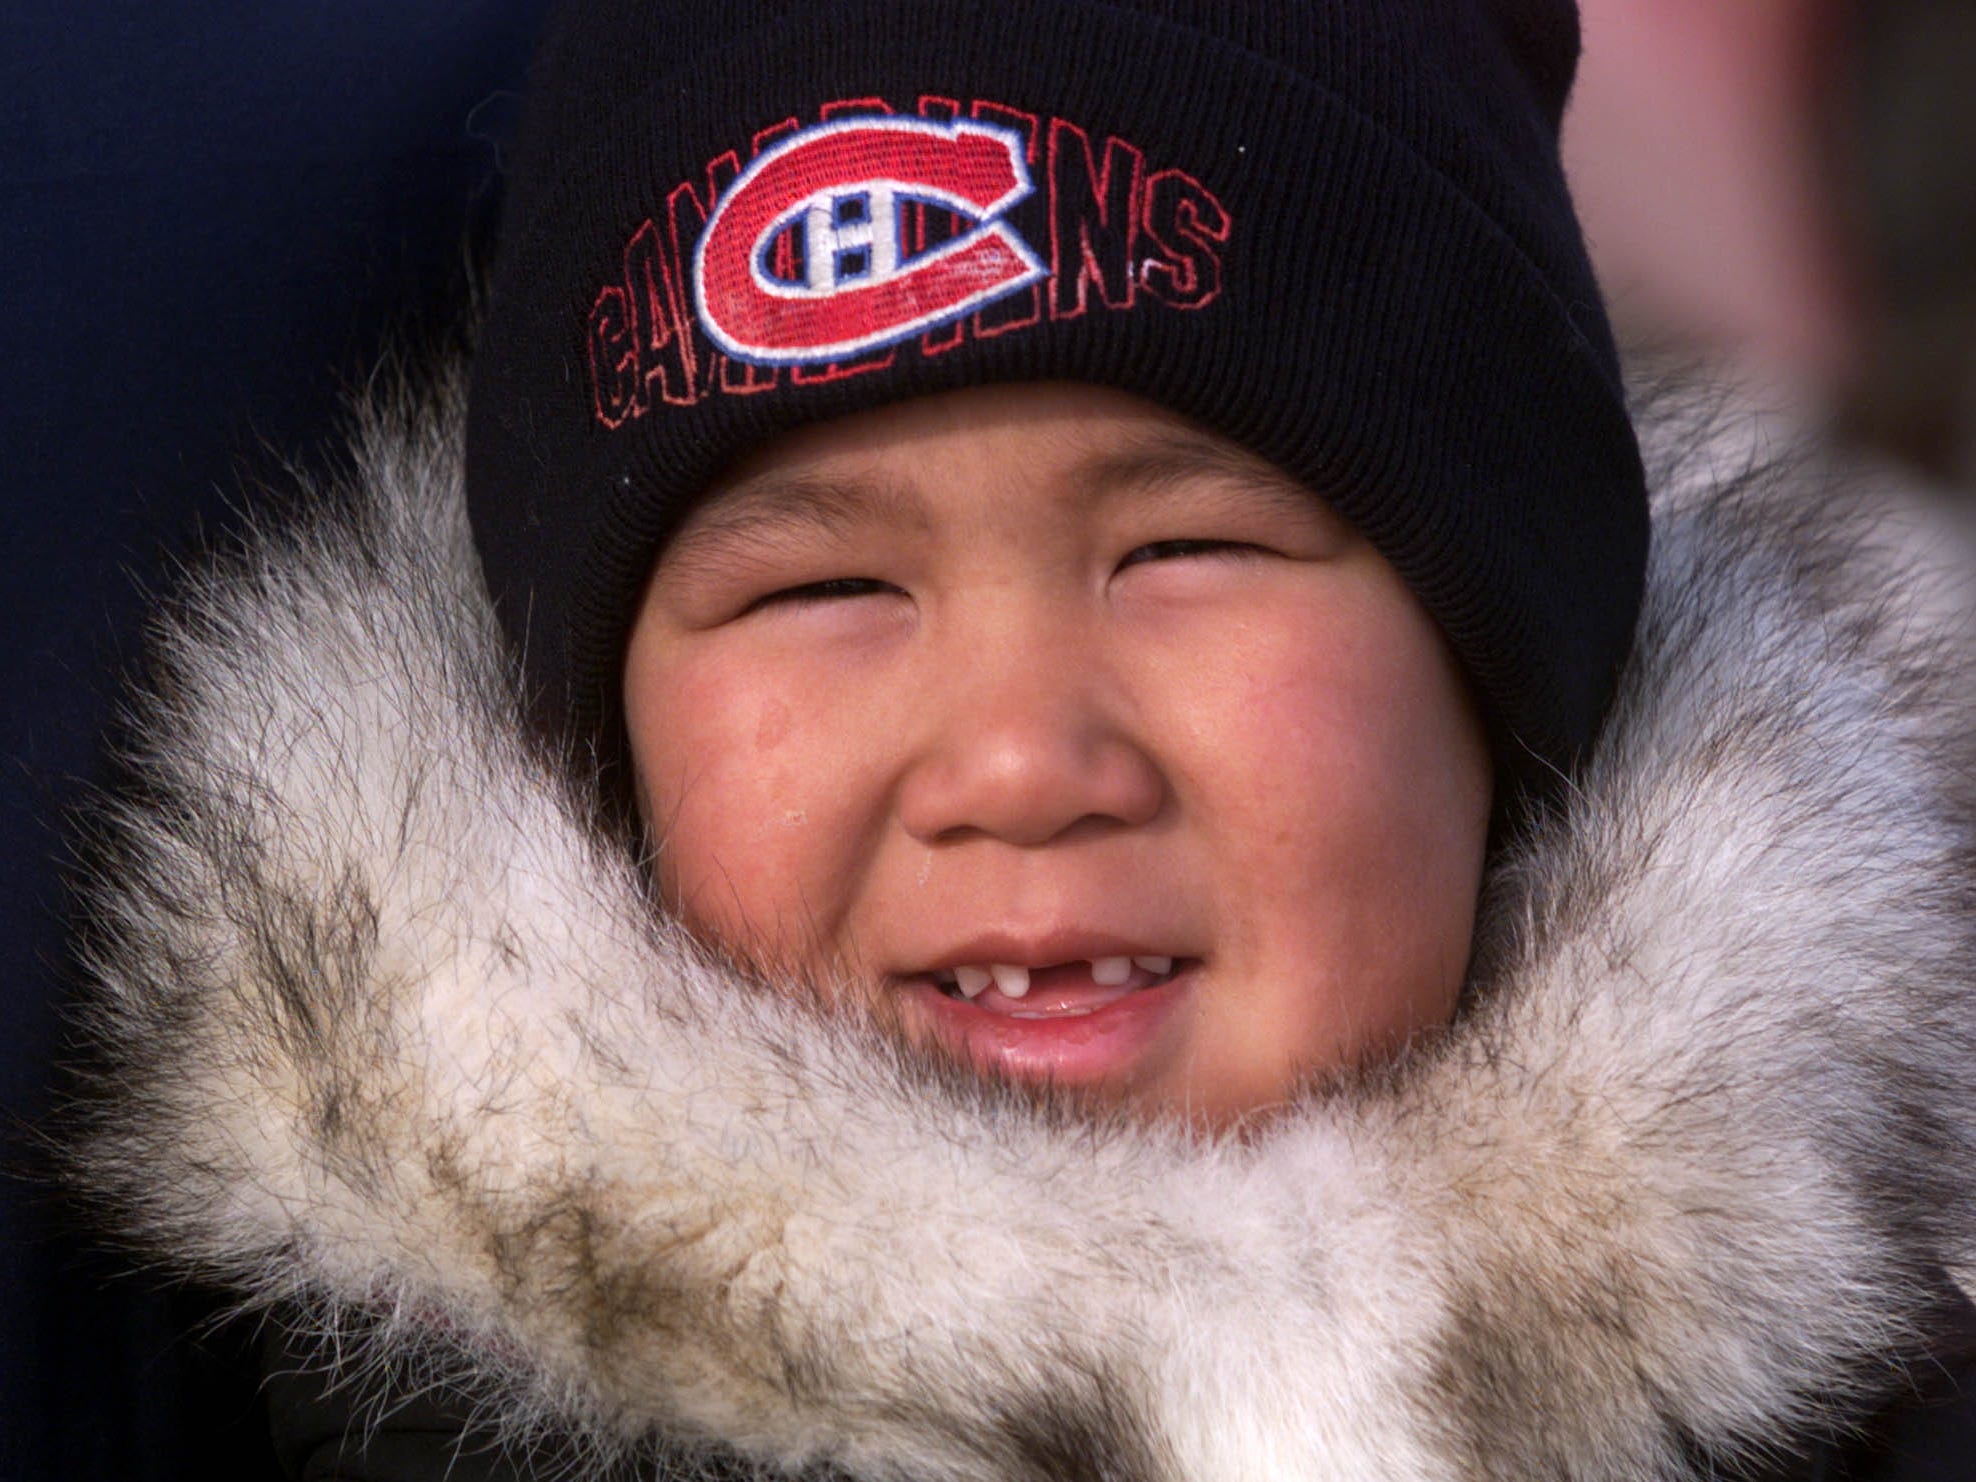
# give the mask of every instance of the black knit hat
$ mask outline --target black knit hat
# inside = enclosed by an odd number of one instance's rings
[[[1555,140],[1579,42],[1570,0],[700,0],[566,5],[541,56],[470,396],[466,477],[474,532],[501,618],[520,646],[536,703],[585,727],[610,724],[628,622],[644,575],[694,497],[736,456],[784,429],[933,391],[997,381],[1080,380],[1140,393],[1249,447],[1320,492],[1385,554],[1446,632],[1478,689],[1513,772],[1567,767],[1596,731],[1637,614],[1647,539],[1642,477],[1608,327],[1562,178]]]

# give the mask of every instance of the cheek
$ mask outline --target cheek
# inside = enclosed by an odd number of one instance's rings
[[[783,683],[735,682],[736,665],[682,663],[656,669],[627,699],[633,755],[644,813],[655,844],[659,880],[667,899],[696,930],[775,961],[803,962],[837,934],[854,825],[845,815],[852,797],[840,751],[824,723]]]
[[[1300,996],[1272,1006],[1270,1033],[1294,1032],[1306,1063],[1336,1062],[1450,1012],[1466,965],[1489,817],[1490,769],[1481,726],[1438,635],[1408,606],[1396,614],[1383,604],[1330,606],[1256,633],[1201,714],[1225,719],[1203,723],[1194,748],[1207,797],[1220,800],[1213,831],[1226,875],[1242,891],[1245,944],[1269,983],[1301,983]]]
[[[1486,818],[1488,765],[1481,731],[1458,681],[1429,634],[1376,645],[1335,642],[1312,658],[1291,658],[1254,702],[1283,765],[1270,769],[1272,803],[1318,838],[1346,832],[1363,856],[1373,858],[1404,842],[1410,852],[1441,836],[1451,843],[1467,835],[1474,820]]]
[[[1238,662],[1205,666],[1194,687],[1204,701],[1193,708],[1195,743],[1227,790],[1276,826],[1254,832],[1287,845],[1348,832],[1370,845],[1375,838],[1410,834],[1449,814],[1486,813],[1487,801],[1473,798],[1478,778],[1486,794],[1486,748],[1458,678],[1432,632],[1383,630],[1345,615],[1324,612],[1245,635]]]

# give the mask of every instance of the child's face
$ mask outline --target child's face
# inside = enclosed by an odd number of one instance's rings
[[[766,446],[700,505],[657,563],[629,642],[624,688],[631,748],[666,896],[695,928],[837,996],[858,995],[911,1038],[939,1045],[995,1073],[1083,1087],[1099,1098],[1225,1124],[1284,1101],[1307,1076],[1393,1051],[1410,1033],[1449,1019],[1465,971],[1491,802],[1483,733],[1446,643],[1389,564],[1317,498],[1251,455],[1134,396],[1087,387],[1027,385],[968,390],[805,429]]]

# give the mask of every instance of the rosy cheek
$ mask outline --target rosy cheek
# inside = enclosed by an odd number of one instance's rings
[[[658,850],[660,879],[667,897],[695,929],[764,959],[802,966],[817,944],[834,939],[843,913],[842,882],[853,875],[843,853],[858,836],[856,821],[842,816],[851,780],[811,711],[772,685],[736,685],[731,665],[710,665],[704,673],[682,672],[668,691],[673,725],[654,729],[654,745],[641,761]]]
[[[788,706],[779,699],[771,698],[762,703],[755,729],[755,746],[758,751],[770,751],[781,745],[788,735],[791,722],[791,713]]]
[[[754,815],[761,805],[752,794],[760,779],[734,759],[754,757],[757,736],[787,730],[786,717],[778,723],[767,706],[722,675],[720,666],[683,664],[667,671],[651,685],[646,725],[633,731],[634,749],[667,892],[691,905],[708,895],[707,883],[748,856],[740,847],[747,833],[737,825]]]
[[[1358,778],[1365,752],[1375,749],[1380,722],[1369,718],[1368,707],[1377,703],[1327,634],[1294,629],[1247,648],[1239,665],[1223,665],[1202,677],[1198,692],[1206,697],[1200,712],[1212,718],[1197,736],[1197,744],[1210,748],[1224,787],[1238,784],[1251,804],[1286,826],[1301,827],[1317,806],[1334,814],[1345,800],[1341,794],[1372,779]]]

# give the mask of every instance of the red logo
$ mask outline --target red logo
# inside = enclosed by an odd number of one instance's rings
[[[755,133],[746,169],[740,150],[726,150],[665,192],[624,243],[616,272],[597,287],[583,330],[594,414],[601,427],[618,429],[656,409],[884,372],[904,358],[931,359],[1008,334],[1048,333],[1048,325],[1094,313],[1199,312],[1219,300],[1234,220],[1215,192],[1186,171],[1147,157],[1129,140],[989,99],[963,100],[925,93],[907,115],[877,96],[825,102],[811,122],[788,116]]]
[[[1032,191],[1023,139],[1012,130],[968,119],[949,123],[894,117],[834,121],[805,129],[762,153],[721,197],[694,252],[692,288],[695,313],[714,344],[734,358],[765,365],[823,364],[888,346],[976,311],[1050,276],[1048,269],[1002,214]],[[909,256],[903,209],[913,202],[954,212],[969,227],[933,249]]]

